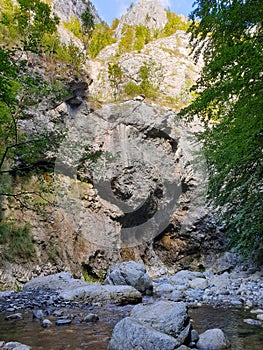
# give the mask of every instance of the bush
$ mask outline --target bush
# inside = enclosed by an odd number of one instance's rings
[[[35,251],[34,245],[32,241],[32,237],[30,233],[30,229],[28,224],[22,227],[17,227],[11,223],[2,222],[0,225],[0,244],[4,245],[2,257],[6,260],[11,261],[16,261],[18,258],[27,260],[30,259]]]
[[[186,22],[182,20],[180,16],[175,13],[173,13],[169,11],[167,11],[167,13],[168,21],[160,35],[160,36],[164,36],[167,37],[173,34],[178,30],[182,30],[187,31],[190,25],[190,22],[188,21]]]
[[[113,36],[114,32],[113,31],[106,23],[101,23],[103,24],[96,24],[91,36],[90,42],[89,44],[88,53],[91,57],[95,58],[100,52],[103,48],[116,42],[116,40]]]

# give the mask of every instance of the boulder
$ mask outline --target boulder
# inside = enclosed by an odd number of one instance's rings
[[[119,322],[115,327],[107,350],[135,350],[173,350],[177,347],[178,342],[174,338],[156,330],[141,322],[135,319],[128,317],[126,317]]]
[[[210,329],[199,335],[199,339],[197,343],[197,347],[198,349],[207,350],[219,350],[228,349],[230,348],[230,344],[224,333],[221,329]]]
[[[29,289],[38,288],[48,288],[56,290],[62,290],[66,288],[68,288],[72,289],[78,287],[87,285],[87,283],[81,280],[72,278],[72,275],[66,272],[63,272],[59,273],[46,276],[37,277],[32,279],[25,284],[23,288],[24,291],[28,291]]]
[[[113,265],[107,272],[106,278],[104,282],[105,284],[114,285],[128,285],[133,287],[142,293],[148,295],[152,294],[153,285],[151,280],[149,276],[146,272],[145,266],[141,264],[134,261],[125,262]]]
[[[28,346],[20,343],[18,342],[9,342],[5,343],[0,342],[1,348],[1,349],[6,350],[29,350],[32,348]]]
[[[190,330],[190,321],[188,316],[187,311],[186,305],[182,302],[162,301],[162,300],[155,303],[146,305],[138,305],[134,307],[131,313],[131,317],[134,318],[158,331],[166,334],[175,338],[177,346],[179,346],[184,343],[189,334]]]
[[[86,302],[97,303],[97,302],[105,304],[109,303],[118,305],[135,304],[141,302],[142,298],[141,293],[134,288],[130,286],[123,286],[103,285],[96,283],[92,284],[86,284],[86,286],[79,287],[71,289],[71,288],[63,290],[60,294],[60,297],[64,298],[65,300]]]

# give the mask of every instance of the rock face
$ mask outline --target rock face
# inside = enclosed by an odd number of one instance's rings
[[[186,103],[189,98],[189,88],[199,76],[202,65],[201,59],[197,64],[190,56],[189,36],[186,32],[179,30],[169,37],[157,39],[145,45],[142,50],[123,54],[115,59],[122,70],[122,81],[118,87],[120,93],[126,84],[131,81],[138,84],[140,81],[139,72],[141,67],[146,63],[152,66],[152,72],[151,83],[158,88],[160,101],[168,102],[172,102],[174,106]],[[89,62],[90,72],[93,82],[90,88],[91,95],[101,100],[108,101],[113,99],[112,95],[113,91],[108,76],[108,64],[118,52],[118,44],[115,43],[102,50],[98,56],[98,60],[93,60]]]
[[[102,22],[94,6],[91,1],[87,0],[55,0],[53,1],[52,2],[52,6],[54,11],[61,20],[62,21],[68,22],[70,21],[72,16],[76,18],[81,21],[81,14],[84,13],[88,6],[88,9],[89,7],[91,13],[94,17],[95,24],[96,23]]]
[[[140,350],[163,349],[174,349],[179,347],[189,335],[190,323],[186,308],[184,303],[177,303],[161,301],[147,305],[139,305],[135,306],[131,313],[131,317],[128,317],[120,321],[115,327],[109,345],[109,350],[116,350],[127,349],[131,350],[136,349]]]
[[[194,159],[199,147],[192,133],[199,127],[193,123],[192,129],[184,125],[170,109],[151,105],[143,101],[128,101],[121,104],[110,104],[98,109],[93,109],[93,104],[82,103],[80,107],[73,108],[65,103],[48,112],[40,111],[39,122],[45,129],[52,130],[56,128],[56,123],[63,118],[68,133],[59,150],[55,169],[58,182],[55,195],[60,208],[43,218],[30,211],[19,212],[15,207],[4,208],[6,215],[21,222],[30,222],[33,239],[36,249],[36,260],[26,265],[8,265],[0,276],[2,281],[6,280],[6,274],[23,283],[40,274],[49,274],[67,270],[80,278],[83,267],[88,273],[101,278],[105,276],[107,269],[112,265],[123,260],[133,260],[146,263],[150,275],[159,275],[168,271],[174,272],[182,268],[197,267],[209,249],[212,253],[221,249],[220,233],[214,229],[204,205],[206,190],[206,174],[201,157]],[[91,167],[89,160],[82,159],[83,149],[91,145],[94,151],[104,152],[95,167]]]
[[[142,293],[148,295],[152,294],[152,288],[153,290],[152,282],[149,276],[146,272],[145,268],[142,264],[132,261],[122,263],[113,265],[107,272],[106,278],[104,282],[105,284],[116,285],[129,285],[133,287]]]
[[[121,37],[123,27],[126,25],[142,25],[147,27],[153,30],[163,29],[167,21],[167,15],[165,10],[157,0],[139,0],[137,5],[131,6],[127,13],[128,14],[123,15],[117,28],[115,33],[117,38]]]

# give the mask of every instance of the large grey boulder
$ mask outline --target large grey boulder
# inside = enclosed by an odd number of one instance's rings
[[[60,295],[63,298],[70,301],[78,301],[95,303],[100,302],[98,303],[108,304],[108,303],[120,305],[133,304],[139,303],[142,301],[142,297],[141,293],[134,288],[130,286],[121,286],[103,285],[96,283],[92,284],[87,284],[86,286],[78,287],[73,289],[69,288],[61,292]]]
[[[135,319],[128,317],[119,322],[115,327],[108,348],[108,350],[149,350],[172,350],[177,348],[177,343],[176,339],[161,332],[159,332]]]
[[[70,301],[85,301],[93,303],[109,303],[121,305],[128,304],[135,304],[141,302],[142,296],[140,292],[131,286],[126,286],[102,285],[98,283],[88,283],[78,279],[74,279],[69,273],[62,272],[57,274],[35,278],[26,283],[23,289],[26,291],[35,288],[40,288],[47,287],[59,291],[61,297]]]
[[[186,306],[181,302],[158,301],[158,302],[152,304],[140,305],[135,306],[132,311],[130,316],[122,320],[115,326],[110,343],[109,344],[108,350],[135,350],[133,349],[144,350],[160,349],[164,350],[175,349],[183,344],[189,335],[190,329],[190,324]]]
[[[132,317],[160,332],[164,333],[175,338],[176,340],[177,346],[180,346],[185,340],[189,334],[190,328],[190,320],[188,315],[186,305],[182,302],[161,301],[155,303],[146,305],[138,305],[134,307],[131,313],[131,317]]]
[[[210,329],[199,335],[199,339],[197,343],[197,348],[203,350],[220,350],[229,349],[230,347],[230,343],[224,333],[221,329]]]
[[[149,276],[146,272],[145,266],[141,264],[134,261],[125,262],[113,265],[107,272],[106,278],[104,282],[105,284],[114,285],[128,285],[133,287],[142,293],[148,295],[152,294],[153,285],[151,280]]]
[[[82,280],[78,279],[74,279],[70,273],[65,272],[61,272],[61,273],[54,274],[46,276],[42,276],[34,278],[29,281],[24,285],[23,290],[26,291],[30,289],[37,288],[42,288],[44,287],[56,290],[63,290],[67,288],[74,289],[74,288],[84,286],[88,284]]]

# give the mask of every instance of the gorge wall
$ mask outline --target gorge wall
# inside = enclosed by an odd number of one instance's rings
[[[144,263],[152,277],[184,269],[196,269],[206,267],[208,256],[220,252],[223,244],[223,233],[215,226],[212,214],[205,204],[206,190],[206,164],[201,151],[201,147],[194,135],[201,127],[197,119],[188,124],[179,118],[176,111],[190,99],[189,88],[198,77],[202,64],[196,64],[189,56],[189,36],[183,31],[177,31],[173,36],[158,39],[147,44],[142,50],[117,55],[117,43],[103,49],[97,58],[86,62],[86,77],[76,78],[71,85],[75,89],[72,94],[59,104],[50,106],[44,104],[30,110],[29,117],[21,122],[23,130],[32,130],[32,117],[40,129],[54,130],[61,124],[68,131],[54,158],[55,189],[53,196],[58,206],[46,208],[45,214],[21,208],[12,200],[3,204],[4,216],[20,224],[29,223],[35,251],[30,261],[16,260],[12,262],[5,261],[1,255],[0,286],[4,288],[21,284],[33,277],[61,271],[71,271],[75,277],[81,277],[83,273],[101,279],[110,265],[119,261],[132,259]],[[126,79],[118,87],[120,92],[129,79],[139,83],[138,71],[144,62],[154,62],[156,69],[155,79],[158,83],[158,96],[155,101],[139,96],[133,98],[121,97],[113,103],[114,93],[108,74],[108,63],[117,62],[125,74]],[[148,0],[146,11],[139,10],[146,5],[142,1],[120,22],[118,34],[122,25],[128,21],[132,26],[137,12],[146,13],[152,18],[158,14],[159,2]],[[78,9],[83,11],[87,1],[63,1],[63,8],[61,2],[53,1],[53,7],[65,20]],[[84,150],[90,149],[103,154],[95,164],[84,156]],[[165,12],[163,8],[157,22],[162,28],[165,24]],[[27,185],[31,186],[39,180],[33,177]],[[46,181],[53,181],[47,177]]]

